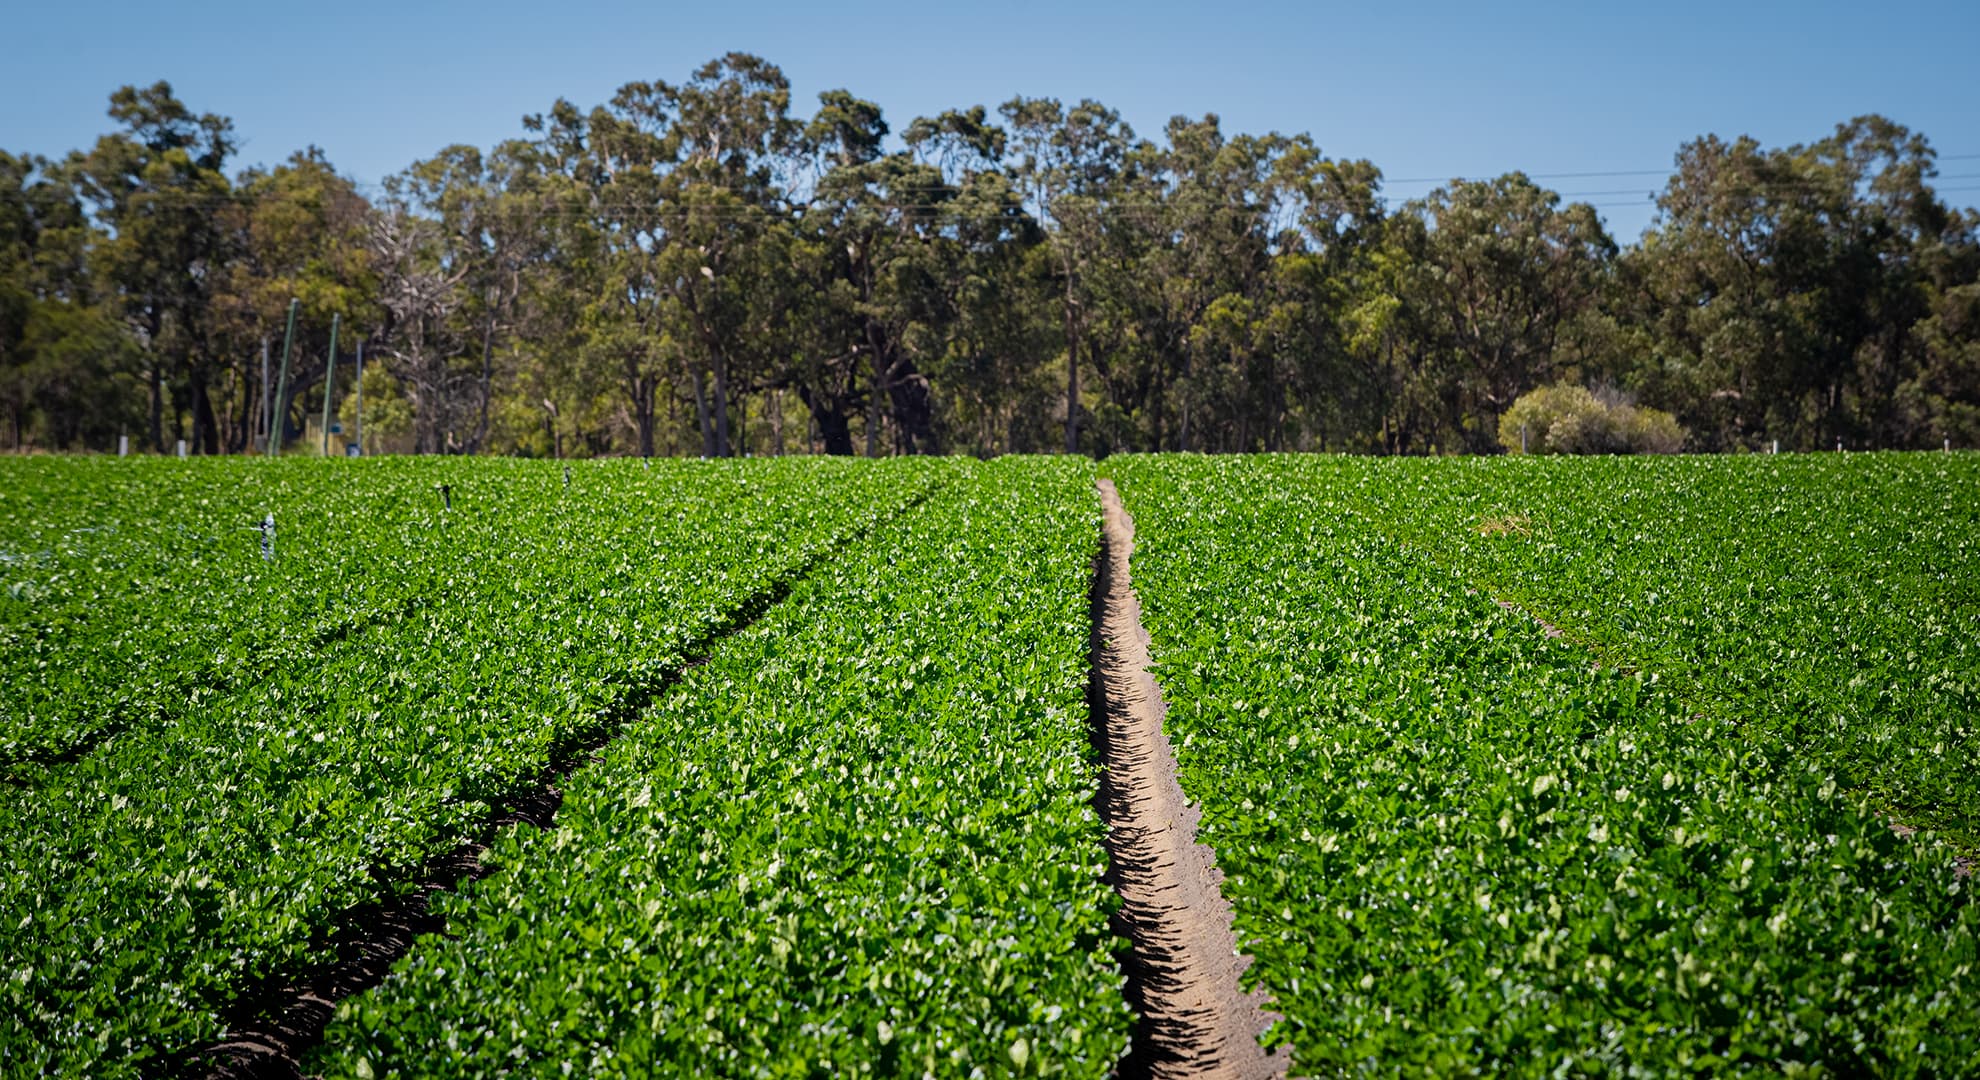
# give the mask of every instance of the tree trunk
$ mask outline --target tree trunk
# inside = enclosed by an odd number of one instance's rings
[[[640,456],[646,459],[655,455],[655,421],[656,413],[654,380],[647,376],[640,376],[635,381],[635,418]]]
[[[829,455],[842,456],[853,456],[854,449],[850,432],[849,417],[843,412],[815,412],[814,415],[821,432],[825,453]]]
[[[149,371],[149,418],[153,451],[162,454],[164,450],[164,439],[162,418],[163,412],[163,376],[158,359],[154,355]]]
[[[854,452],[850,428],[850,419],[843,399],[836,398],[828,400],[800,385],[798,393],[809,411],[814,440],[822,438],[824,453],[836,456],[852,456]]]
[[[692,383],[698,421],[702,438],[702,457],[715,457],[715,435],[705,390],[703,373],[697,364],[692,373]]]
[[[714,456],[725,457],[733,456],[733,445],[729,413],[729,399],[726,357],[719,347],[712,350],[713,383],[714,399],[712,406],[715,424],[714,441]]]
[[[776,388],[771,391],[770,408],[770,422],[772,437],[772,455],[780,457],[785,455],[783,428],[783,413],[781,403],[783,389]]]
[[[1079,393],[1078,368],[1078,339],[1075,326],[1076,320],[1069,284],[1065,324],[1068,371],[1067,375],[1066,420],[1066,454],[1078,454],[1078,415]]]
[[[485,441],[488,429],[492,366],[492,332],[494,316],[492,308],[485,323],[484,335],[483,364],[480,381],[480,407],[477,427],[469,448],[470,454],[479,452]],[[651,428],[651,408],[650,403],[646,410],[648,417],[647,427]],[[650,445],[650,430],[645,441]]]
[[[879,349],[873,349],[872,378],[866,429],[865,456],[870,459],[879,457],[879,435],[885,398],[883,357]]]
[[[240,391],[237,396],[237,406],[234,412],[227,448],[230,453],[236,454],[245,452],[251,439],[252,416],[255,403],[254,383],[251,369],[244,363],[240,369]]]
[[[197,453],[216,456],[219,452],[218,428],[204,372],[195,367],[189,374],[189,386],[193,418],[193,442]]]

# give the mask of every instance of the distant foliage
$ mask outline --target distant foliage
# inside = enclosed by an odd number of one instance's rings
[[[732,52],[675,81],[628,82],[603,102],[558,101],[494,146],[450,145],[366,191],[314,149],[241,170],[230,119],[193,110],[164,82],[112,95],[112,132],[59,160],[0,152],[0,447],[168,452],[182,439],[199,455],[257,451],[271,426],[291,439],[352,381],[330,372],[328,325],[341,316],[340,371],[362,339],[368,364],[392,380],[364,408],[396,406],[406,430],[376,450],[526,456],[1189,452],[1497,453],[1505,411],[1524,393],[1563,382],[1617,386],[1683,424],[1689,450],[1970,447],[1980,442],[1980,214],[1940,181],[1937,152],[1923,135],[1874,114],[1849,120],[1814,142],[1777,147],[1705,134],[1682,145],[1641,238],[1611,237],[1598,210],[1519,172],[1454,181],[1409,200],[1387,193],[1375,162],[1330,157],[1306,134],[1227,132],[1216,115],[1178,116],[1148,138],[1100,101],[1021,97],[902,120],[842,89],[802,102],[774,63]],[[279,375],[291,299],[300,303],[286,384]]]
[[[1595,454],[1676,453],[1683,448],[1687,434],[1670,413],[1638,406],[1615,393],[1597,394],[1576,384],[1559,384],[1535,390],[1520,397],[1500,419],[1499,440],[1508,452],[1543,454]]]

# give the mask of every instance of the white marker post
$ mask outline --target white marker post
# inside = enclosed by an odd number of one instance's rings
[[[188,458],[188,445],[185,439],[180,439],[176,441],[176,456],[181,459]]]
[[[118,438],[118,455],[120,458],[128,455],[129,441],[127,435],[120,434]]]

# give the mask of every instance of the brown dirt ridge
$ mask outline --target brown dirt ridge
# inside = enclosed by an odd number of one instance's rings
[[[1257,1039],[1273,1020],[1263,989],[1246,995],[1239,979],[1251,960],[1238,952],[1230,905],[1222,895],[1213,850],[1195,840],[1201,810],[1190,806],[1180,787],[1173,752],[1161,726],[1166,708],[1151,672],[1148,639],[1130,577],[1134,527],[1109,479],[1097,482],[1104,513],[1103,539],[1091,595],[1093,615],[1091,705],[1093,736],[1104,766],[1096,804],[1108,828],[1109,880],[1122,898],[1115,929],[1132,943],[1124,958],[1126,997],[1141,1019],[1118,1073],[1123,1077],[1208,1077],[1255,1078],[1284,1076],[1290,1060],[1287,1047],[1268,1054]]]

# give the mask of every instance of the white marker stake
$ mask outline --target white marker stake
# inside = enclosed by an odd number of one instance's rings
[[[118,439],[118,457],[124,457],[128,455],[129,440],[127,435],[120,435]]]
[[[261,525],[262,558],[266,561],[273,561],[275,557],[275,520],[271,511],[265,517]]]
[[[186,440],[179,439],[176,444],[177,457],[181,459],[187,458],[188,454],[188,448]]]
[[[1778,456],[1779,448],[1779,444],[1778,439],[1772,440],[1772,448],[1771,453]]]

